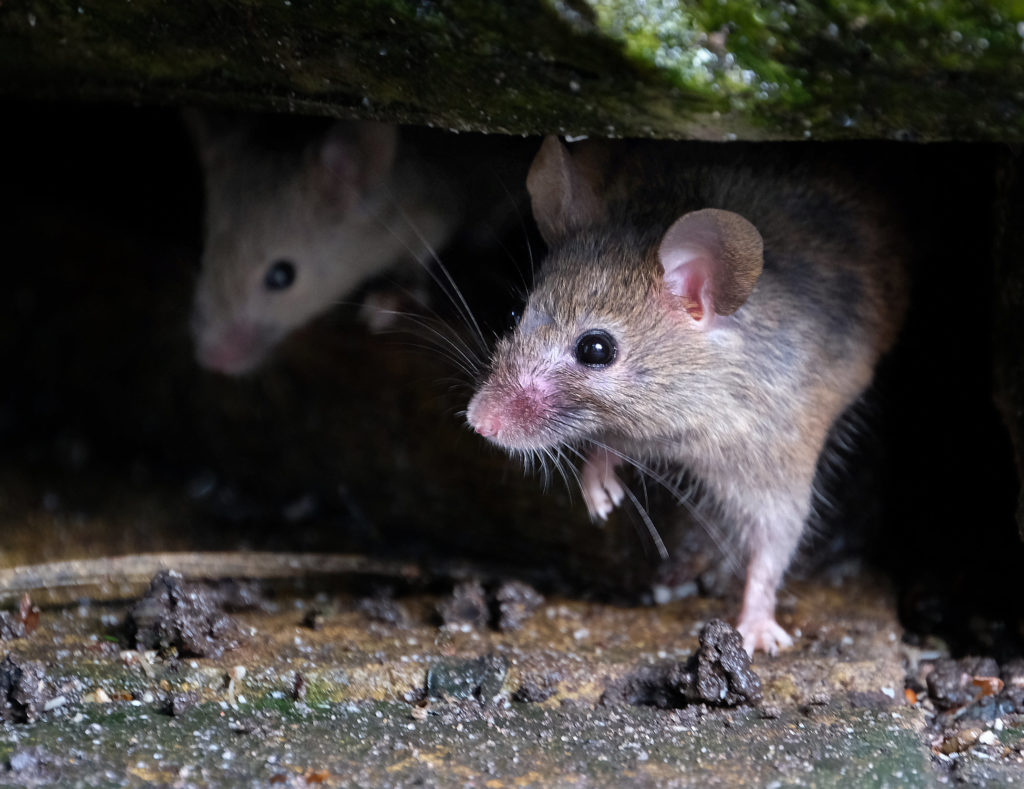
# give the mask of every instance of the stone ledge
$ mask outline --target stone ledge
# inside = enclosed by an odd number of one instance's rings
[[[0,92],[9,96],[204,104],[383,119],[455,129],[522,134],[550,132],[611,136],[724,139],[813,139],[1024,140],[1024,21],[1007,1],[982,6],[850,3],[825,10],[815,4],[763,1],[755,5],[731,0],[713,3],[619,0],[529,0],[513,4],[482,0],[360,0],[343,4],[293,2],[199,3],[194,0],[125,2],[34,1],[0,8]]]

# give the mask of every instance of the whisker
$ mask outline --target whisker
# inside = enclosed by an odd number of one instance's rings
[[[650,538],[662,560],[669,558],[669,554],[662,539],[648,513],[627,485],[623,485],[623,489],[646,526]],[[641,465],[621,453],[617,453],[621,458],[640,470],[644,470]],[[574,447],[566,447],[585,462],[586,458],[584,454]],[[577,471],[577,480],[582,486],[582,480]],[[590,442],[598,446],[602,446],[597,442]],[[609,446],[608,451],[612,451]]]
[[[435,340],[435,348],[442,350],[449,349],[460,357],[466,367],[470,378],[475,379],[483,368],[484,364],[473,348],[466,343],[460,335],[453,330],[451,326],[439,318],[425,316],[414,313],[398,311],[388,311],[388,314],[393,314],[402,318],[413,327],[425,330],[430,336],[421,338],[428,341]],[[410,327],[394,327],[388,331],[411,333]]]
[[[735,571],[743,570],[736,558],[736,551],[730,548],[721,528],[715,523],[707,518],[694,501],[700,491],[699,483],[691,479],[686,491],[681,490],[678,484],[646,464],[604,443],[591,439],[589,443],[608,452],[655,481],[671,495],[677,503],[685,508],[691,517],[705,532],[711,539],[730,570]],[[579,457],[584,458],[582,454],[577,451]]]
[[[461,378],[447,376],[436,379],[437,383],[445,383],[464,390],[472,387],[471,382],[475,375],[475,371],[464,363],[460,357],[449,352],[442,346],[412,342],[398,343],[396,347],[421,351],[426,351],[439,356],[465,376]]]
[[[447,267],[443,263],[437,253],[392,194],[392,203],[397,214],[420,242],[442,275],[443,279],[431,267],[423,265],[428,274],[452,302],[462,319],[473,331],[482,352],[486,353],[487,345],[482,331],[466,300]],[[400,240],[419,262],[420,259],[411,247],[378,213],[374,217],[396,238]]]
[[[631,501],[646,527],[650,538],[655,547],[660,559],[663,561],[668,560],[670,555],[658,531],[646,510],[641,505],[635,494],[631,491],[629,487],[624,485],[623,489]]]
[[[481,364],[467,347],[455,342],[452,338],[426,325],[422,326],[431,334],[417,338],[427,344],[419,347],[439,353],[455,364],[467,375],[470,380],[474,380],[480,374]]]
[[[523,238],[529,260],[531,277],[535,271],[536,265],[534,255],[526,222],[520,209],[519,202],[517,201],[505,182],[499,176],[498,181],[514,209]],[[524,289],[528,291],[531,289],[524,276],[521,270],[518,270]]]
[[[556,460],[553,450],[550,448],[544,448],[543,450],[545,477],[546,481],[545,485],[545,489],[549,488],[556,472],[561,474],[561,470]]]
[[[573,486],[568,474],[572,473],[573,481],[577,482],[577,488],[582,482],[578,471],[575,466],[566,456],[562,448],[558,446],[552,448],[556,458],[556,468],[562,478],[570,497],[572,496]]]
[[[678,504],[691,509],[692,504],[669,478],[649,466],[611,446],[589,438],[588,443],[598,448],[603,449],[657,482],[672,495]],[[585,455],[579,454],[580,458],[585,460]]]

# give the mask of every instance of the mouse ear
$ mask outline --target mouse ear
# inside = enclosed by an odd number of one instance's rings
[[[667,289],[681,299],[683,307],[702,328],[707,328],[713,315],[730,315],[746,301],[763,268],[763,241],[761,235],[751,223],[736,213],[715,209],[704,209],[683,215],[666,232],[659,247],[658,258],[664,270],[664,279]]]
[[[592,224],[603,216],[603,204],[598,196],[593,172],[574,158],[556,136],[548,136],[544,140],[531,165],[527,178],[527,189],[531,197],[532,213],[544,239],[549,245],[577,230]]]
[[[232,159],[232,155],[245,141],[251,132],[254,124],[252,117],[244,114],[219,112],[190,107],[182,110],[181,117],[185,127],[194,144],[201,163],[206,170],[213,170]]]
[[[347,206],[354,200],[386,179],[393,167],[397,145],[397,128],[393,125],[371,122],[338,122],[332,126],[320,144],[317,163],[321,169],[323,190],[329,196]]]

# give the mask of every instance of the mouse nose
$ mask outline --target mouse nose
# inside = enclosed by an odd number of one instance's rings
[[[475,431],[482,436],[489,438],[493,438],[497,436],[501,428],[501,423],[500,418],[495,415],[485,415],[478,420],[474,427]]]

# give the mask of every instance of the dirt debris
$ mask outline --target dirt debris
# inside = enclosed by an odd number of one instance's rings
[[[491,592],[478,580],[472,580],[456,585],[451,595],[440,602],[437,609],[444,627],[452,629],[481,629],[491,626],[500,631],[507,632],[518,630],[544,602],[544,597],[530,585],[520,581],[505,581]]]
[[[744,648],[740,634],[724,620],[716,619],[704,626],[699,636],[700,647],[696,654],[696,694],[700,700],[713,705],[734,706],[741,704],[758,704],[762,699],[760,678],[751,668],[751,660]]]
[[[290,691],[290,698],[297,703],[305,703],[308,688],[308,684],[303,674],[297,671]]]
[[[357,605],[358,610],[372,620],[380,623],[393,625],[397,627],[406,627],[409,623],[409,617],[405,608],[392,597],[390,591],[384,591],[374,596],[362,598]]]
[[[13,751],[0,771],[0,776],[5,773],[19,785],[24,786],[51,784],[57,781],[59,777],[56,766],[59,762],[59,758],[42,746],[29,746]]]
[[[1015,658],[1004,664],[1002,668],[1002,679],[1004,683],[1004,688],[1003,692],[1006,698],[1012,706],[1014,712],[1018,714],[1024,714],[1024,658]]]
[[[978,681],[981,678],[998,678],[1000,672],[996,661],[991,658],[970,657],[959,660],[948,658],[938,659],[926,678],[928,693],[936,707],[943,710],[961,707],[971,703],[983,694],[983,690]]]
[[[1015,657],[1001,665],[991,657],[970,656],[958,659],[928,655],[917,662],[908,678],[906,701],[929,712],[925,727],[933,757],[955,782],[974,786],[1014,783],[1024,762],[1024,745],[1020,733],[1020,713],[1024,712],[1024,660]]]
[[[446,700],[476,700],[483,703],[489,702],[496,698],[500,692],[509,667],[507,659],[499,655],[486,655],[475,659],[455,661],[443,661],[432,665],[427,674],[426,691],[428,697]]]
[[[719,706],[758,705],[762,698],[760,677],[751,669],[751,662],[742,644],[742,639],[736,630],[722,620],[709,621],[699,633],[700,649],[686,661],[665,661],[643,667],[607,688],[601,699],[603,705],[627,704],[652,706],[664,709],[676,709],[695,704]]]
[[[13,640],[30,636],[39,625],[41,613],[40,609],[32,603],[30,596],[26,593],[21,598],[18,611],[16,615],[0,610],[0,641]]]
[[[522,703],[537,703],[545,701],[556,693],[560,679],[557,675],[549,674],[536,678],[530,678],[523,681],[520,686],[512,695],[512,701]]]
[[[199,703],[201,699],[200,695],[197,691],[191,690],[189,691],[179,691],[168,694],[162,701],[160,707],[161,712],[171,717],[179,718],[185,715]]]
[[[0,664],[0,720],[9,723],[27,724],[37,720],[49,696],[45,682],[46,672],[41,664],[29,661],[20,662],[8,654]]]
[[[23,638],[27,635],[22,621],[8,612],[2,611],[0,614],[0,641],[5,641]]]
[[[483,584],[478,580],[472,580],[456,585],[451,595],[438,603],[437,610],[444,627],[455,629],[476,628],[481,629],[487,627],[490,619],[490,608]]]
[[[309,609],[303,617],[301,623],[302,627],[315,631],[321,630],[324,624],[324,612],[318,608],[313,607]]]
[[[182,656],[219,657],[225,650],[236,647],[240,632],[234,620],[225,613],[225,608],[235,601],[204,585],[185,581],[180,575],[171,571],[163,571],[154,577],[146,594],[132,606],[126,618],[125,627],[132,646],[137,649],[156,649],[163,653],[175,653]]]
[[[509,581],[500,585],[495,593],[498,610],[497,627],[500,631],[506,632],[518,630],[534,613],[544,603],[544,597],[530,585],[520,581]]]

